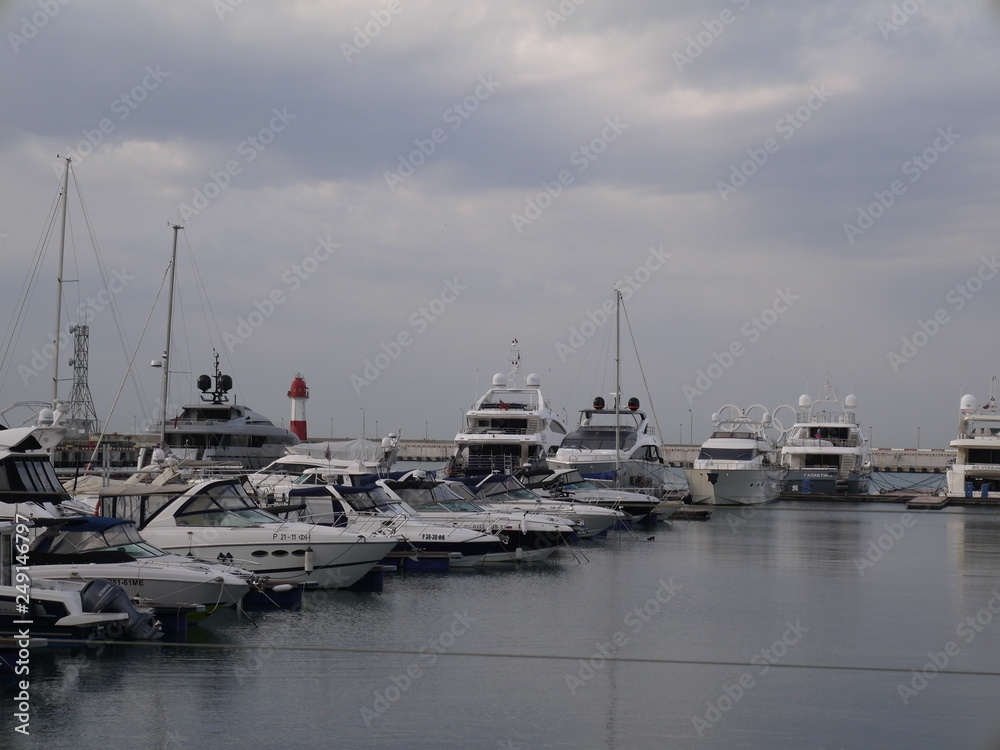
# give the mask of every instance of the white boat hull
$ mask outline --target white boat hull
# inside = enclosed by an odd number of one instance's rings
[[[689,468],[685,470],[692,504],[731,505],[759,505],[769,503],[777,499],[780,491],[780,473],[776,470],[755,468],[737,469]]]

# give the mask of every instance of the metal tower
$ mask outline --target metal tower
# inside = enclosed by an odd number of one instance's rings
[[[69,330],[74,336],[74,357],[68,362],[74,369],[72,389],[68,404],[68,418],[67,423],[73,435],[85,438],[91,434],[99,432],[99,423],[88,383],[89,357],[89,325],[73,325]]]

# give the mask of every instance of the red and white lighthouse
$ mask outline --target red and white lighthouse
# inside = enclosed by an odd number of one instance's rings
[[[309,396],[307,386],[300,372],[296,374],[287,395],[292,401],[290,425],[290,430],[302,441],[307,440],[307,429],[305,411],[305,402]]]

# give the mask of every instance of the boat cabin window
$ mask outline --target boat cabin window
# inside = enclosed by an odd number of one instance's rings
[[[757,454],[756,448],[751,447],[745,448],[729,448],[703,447],[700,452],[698,458],[700,460],[742,461],[748,461],[753,459]]]
[[[136,559],[165,556],[167,553],[143,540],[133,524],[119,524],[99,531],[91,530],[77,531],[70,527],[61,530],[52,540],[45,551],[51,554],[68,555],[85,552],[106,551],[121,551]]]
[[[615,450],[615,429],[603,427],[599,428],[592,427],[587,429],[577,430],[568,434],[562,442],[561,448],[580,450]],[[620,450],[626,451],[632,448],[636,441],[636,431],[631,428],[620,428],[619,433],[619,444]]]
[[[14,463],[21,486],[20,488],[28,492],[43,493],[64,493],[64,489],[59,482],[51,463],[45,458],[24,458],[15,459]],[[12,484],[8,478],[4,476],[4,480],[8,485]]]
[[[967,463],[974,464],[1000,464],[1000,449],[972,448],[968,450],[968,458]]]
[[[238,485],[228,484],[208,486],[188,502],[174,515],[177,526],[250,526],[258,524],[280,522],[278,518],[257,508]]]

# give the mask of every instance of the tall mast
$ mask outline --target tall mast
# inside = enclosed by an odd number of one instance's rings
[[[616,287],[615,292],[615,316],[616,328],[615,332],[616,342],[615,365],[615,480],[617,487],[622,487],[620,472],[621,472],[620,459],[621,444],[620,437],[621,378],[620,339],[620,315],[621,293]]]
[[[52,408],[57,409],[60,350],[60,340],[61,312],[63,288],[63,278],[68,199],[68,178],[71,159],[67,156],[63,179],[61,217],[61,231],[57,278],[57,293],[54,338],[53,376],[52,387]]]
[[[170,356],[172,328],[172,317],[176,263],[177,243],[178,233],[183,227],[179,225],[170,225],[174,232],[171,258],[170,262],[169,285],[167,308],[166,342],[164,351],[161,396],[160,431],[160,448],[166,450],[165,434],[169,379]]]

